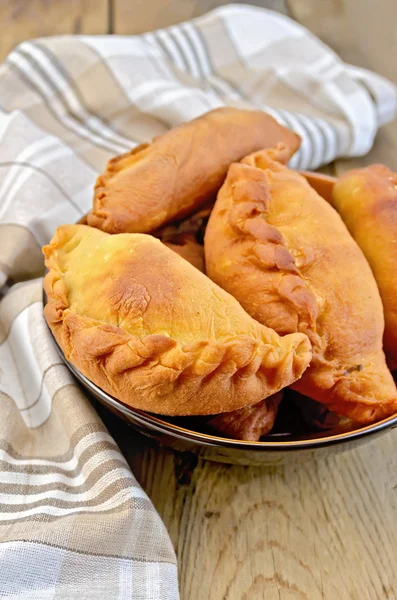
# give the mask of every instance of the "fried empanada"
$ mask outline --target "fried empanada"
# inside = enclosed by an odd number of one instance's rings
[[[336,182],[333,192],[333,202],[352,235],[364,253],[371,267],[378,285],[383,304],[385,319],[384,347],[389,367],[397,370],[397,175],[385,166],[381,165],[374,165],[366,168],[349,171]]]
[[[288,159],[288,149],[280,147],[276,150],[256,153],[231,166],[208,222],[205,239],[206,268],[209,276],[238,300],[251,316],[281,334],[300,331],[307,334],[313,346],[313,361],[303,377],[291,387],[325,404],[333,411],[362,423],[371,422],[397,411],[397,391],[382,350],[382,338],[384,325],[382,305],[377,286],[367,261],[338,214],[308,183],[301,175],[288,169],[280,162]]]
[[[92,381],[106,391],[131,406],[157,413],[172,415],[204,415],[230,411],[255,403],[288,385],[301,376],[311,359],[310,343],[305,335],[298,333],[282,338],[250,317],[235,299],[154,237],[142,234],[109,235],[97,229],[82,225],[65,225],[58,229],[51,243],[43,249],[49,271],[44,283],[48,301],[45,308],[45,317],[67,359]]]
[[[221,108],[209,112],[190,122],[181,125],[154,139],[150,145],[144,145],[109,161],[106,171],[96,181],[93,210],[88,216],[88,224],[110,233],[133,232],[151,232],[172,220],[178,219],[192,212],[214,196],[224,181],[229,165],[253,151],[274,146],[278,142],[285,142],[294,152],[300,145],[300,137],[282,126],[269,115],[260,111],[241,110],[233,108]]]
[[[210,430],[225,437],[242,440],[251,441],[259,441],[261,437],[267,434],[272,430],[276,418],[279,405],[282,398],[282,392],[278,392],[254,405],[244,407],[236,411],[220,414],[208,421],[207,426]]]

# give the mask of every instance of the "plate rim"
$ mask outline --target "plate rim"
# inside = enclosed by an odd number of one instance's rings
[[[356,430],[309,439],[302,439],[286,441],[251,441],[220,437],[196,431],[162,420],[160,416],[129,406],[106,392],[86,377],[70,362],[66,358],[61,348],[55,338],[46,321],[47,327],[58,353],[69,370],[84,387],[92,393],[94,397],[105,405],[109,405],[133,420],[167,435],[171,435],[175,437],[208,446],[216,447],[231,448],[240,450],[280,452],[290,452],[298,450],[311,450],[357,440],[382,431],[391,430],[397,427],[397,413],[373,424],[364,426]],[[43,289],[43,305],[45,306],[46,295]]]
[[[397,428],[397,413],[370,425],[366,425],[355,430],[308,439],[300,439],[285,441],[251,441],[220,437],[213,435],[196,431],[162,420],[160,416],[138,409],[133,408],[107,393],[81,373],[72,363],[67,360],[63,352],[46,321],[46,325],[58,352],[67,367],[80,383],[105,405],[111,406],[131,419],[162,433],[207,446],[231,448],[259,452],[264,450],[274,452],[291,452],[297,450],[307,450],[355,441],[366,437],[370,435]],[[313,171],[305,171],[299,170],[300,174],[308,178],[323,182],[332,187],[336,180],[333,176]],[[43,287],[43,309],[47,302],[47,297]],[[329,202],[329,198],[324,198]]]

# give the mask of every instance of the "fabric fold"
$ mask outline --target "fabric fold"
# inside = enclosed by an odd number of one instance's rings
[[[176,558],[167,531],[151,502],[134,477],[125,459],[82,390],[76,384],[56,350],[43,316],[42,279],[14,285],[0,304],[0,597],[5,598],[84,598],[88,600],[130,598],[145,600],[178,600]]]

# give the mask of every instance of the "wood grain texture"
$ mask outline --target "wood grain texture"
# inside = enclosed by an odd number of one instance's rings
[[[126,456],[136,476],[153,501],[169,531],[178,556],[182,600],[395,600],[397,596],[397,433],[392,432],[346,454],[330,455],[326,461],[314,461],[272,469],[221,465],[200,460],[191,455],[179,455],[155,446],[102,408],[101,415]],[[204,13],[227,2],[212,0],[56,0],[0,0],[0,18],[3,26],[0,41],[0,59],[19,41],[37,36],[64,33],[107,33],[133,34],[169,25]],[[396,0],[365,2],[361,0],[289,0],[289,8],[294,16],[336,50],[345,60],[376,70],[397,81],[395,56],[397,51]],[[377,137],[373,151],[363,159],[338,161],[323,171],[339,173],[354,166],[381,160],[397,170],[397,125],[388,125]],[[255,4],[285,11],[285,0],[258,0]]]
[[[197,460],[191,455],[177,455],[163,449],[157,449],[114,416],[105,418],[112,434],[116,437],[136,476],[153,501],[169,531],[179,559],[181,600],[321,600],[377,600],[396,597],[397,581],[396,562],[397,535],[396,518],[397,456],[394,450],[396,437],[391,433],[348,453],[330,456],[326,461],[293,464],[275,469],[223,465]]]
[[[106,33],[108,25],[108,0],[0,0],[0,21],[1,25],[0,48],[0,61],[19,43],[34,37],[64,34],[77,34],[82,33],[87,34]]]
[[[362,0],[312,0],[287,0],[290,15],[307,27],[329,45],[347,62],[363,67],[372,69],[392,79],[397,80],[397,65],[395,58],[397,51],[397,31],[396,27],[397,13],[397,3],[393,0],[378,0],[374,2],[362,2]]]
[[[146,31],[165,27],[190,19],[197,17],[207,12],[223,5],[230,4],[230,0],[149,0],[134,0],[133,2],[124,0],[113,0],[113,21],[115,33],[126,34],[140,33]],[[248,4],[265,7],[285,13],[287,12],[286,4],[286,0],[239,0],[240,4]]]

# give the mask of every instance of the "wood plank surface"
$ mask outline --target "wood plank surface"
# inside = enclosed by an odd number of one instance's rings
[[[43,36],[65,34],[91,34],[106,33],[108,28],[109,0],[0,0],[0,21],[1,25],[0,46],[0,61],[4,58],[16,44],[28,39]]]
[[[397,598],[397,433],[391,432],[345,454],[331,455],[325,460],[289,465],[275,469],[223,465],[199,460],[189,454],[179,455],[155,446],[102,408],[101,413],[112,434],[120,445],[138,479],[151,498],[169,531],[178,556],[182,600],[381,600]],[[64,33],[115,33],[132,34],[169,25],[201,14],[225,2],[210,0],[52,0],[0,0],[0,17],[3,28],[0,40],[0,59],[18,42],[31,37]],[[288,0],[290,13],[334,48],[345,60],[376,70],[397,82],[396,62],[397,40],[397,0],[366,2],[362,0]],[[374,148],[366,158],[336,162],[332,168],[338,173],[353,166],[381,160],[397,170],[397,125],[389,125],[378,135]],[[254,3],[285,11],[284,0],[260,1]]]
[[[230,4],[230,0],[152,0],[148,2],[145,0],[136,0],[132,2],[124,0],[113,0],[113,16],[114,32],[124,34],[140,33],[146,31],[166,27],[179,22],[197,17],[220,6]],[[240,4],[248,4],[270,8],[277,11],[287,13],[286,0],[240,0]]]
[[[230,466],[198,460],[189,455],[176,455],[169,451],[156,448],[115,417],[107,415],[106,421],[112,434],[116,437],[136,476],[153,501],[167,527],[178,554],[182,600],[321,600],[371,600],[396,598],[397,582],[396,564],[397,532],[396,522],[397,455],[395,451],[396,435],[392,432],[367,445],[344,454],[330,454],[326,460],[269,468]]]

